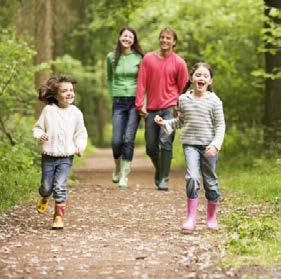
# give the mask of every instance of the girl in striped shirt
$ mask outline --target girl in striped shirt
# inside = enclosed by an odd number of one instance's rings
[[[216,165],[219,151],[223,141],[225,130],[225,123],[222,103],[218,96],[211,89],[213,74],[211,67],[205,63],[196,63],[190,73],[192,88],[180,96],[179,101],[179,117],[168,120],[164,120],[159,116],[155,116],[155,122],[159,125],[164,127],[167,133],[170,133],[173,129],[182,128],[180,139],[183,147],[186,163],[186,173],[185,177],[186,183],[187,205],[187,216],[182,228],[182,233],[189,233],[194,230],[196,223],[196,218],[200,185],[200,173],[202,176],[202,180],[205,191],[205,196],[207,200],[207,228],[214,230],[218,228],[216,213],[217,204],[220,198],[220,194],[216,172]]]

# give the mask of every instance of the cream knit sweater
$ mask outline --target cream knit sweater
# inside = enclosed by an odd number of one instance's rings
[[[46,105],[43,109],[39,119],[34,126],[33,131],[33,136],[38,140],[45,132],[48,136],[48,141],[39,141],[39,148],[42,153],[45,154],[56,157],[63,156],[67,156],[74,155],[78,148],[82,151],[86,148],[87,142],[87,131],[84,125],[83,115],[79,109],[75,106],[71,105],[67,108],[59,108],[57,105],[54,104],[50,105]]]

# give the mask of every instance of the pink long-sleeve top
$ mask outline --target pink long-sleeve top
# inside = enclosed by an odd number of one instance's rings
[[[139,110],[143,107],[145,95],[146,97],[146,108],[149,110],[154,110],[167,108],[176,105],[179,97],[185,86],[188,80],[188,70],[185,61],[179,56],[173,52],[164,58],[160,58],[155,52],[150,52],[145,55],[141,63],[138,75],[137,91],[135,103],[136,109]]]

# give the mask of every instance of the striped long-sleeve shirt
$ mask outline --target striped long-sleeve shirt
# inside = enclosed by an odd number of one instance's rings
[[[174,128],[182,128],[180,138],[181,144],[198,145],[203,145],[207,146],[211,145],[215,146],[220,151],[223,140],[225,131],[225,123],[222,103],[218,96],[214,93],[207,91],[205,95],[199,99],[194,99],[190,91],[185,92],[187,93],[181,95],[179,99],[179,107],[181,112],[179,117],[170,120],[166,120],[165,123],[167,129]]]

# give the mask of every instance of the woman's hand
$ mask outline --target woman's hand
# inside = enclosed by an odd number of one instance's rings
[[[156,115],[154,119],[154,122],[161,126],[164,126],[165,124],[165,120],[161,117],[158,115]]]
[[[205,153],[206,157],[213,157],[217,155],[218,151],[216,147],[212,145],[207,147],[206,148]]]
[[[40,136],[39,140],[42,141],[48,141],[48,136],[45,132],[44,134]]]

